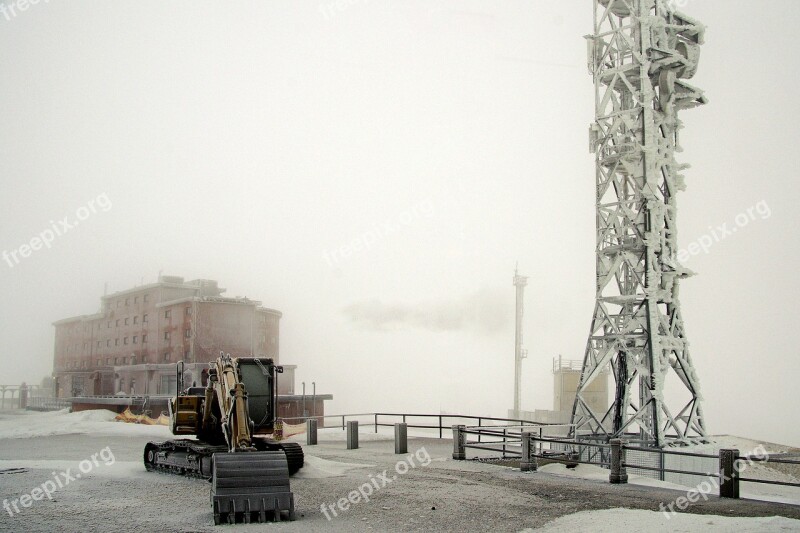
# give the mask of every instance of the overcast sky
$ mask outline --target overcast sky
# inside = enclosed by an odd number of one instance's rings
[[[299,365],[298,378],[335,397],[329,413],[392,410],[504,415],[513,401],[513,274],[515,262],[529,279],[525,318],[524,409],[552,408],[552,358],[582,359],[594,304],[594,160],[587,147],[595,93],[587,69],[585,35],[593,31],[590,0],[543,1],[383,0],[250,2],[53,0],[0,16],[0,252],[15,250],[66,217],[85,219],[21,261],[0,259],[0,383],[37,382],[52,371],[53,320],[97,311],[105,283],[112,292],[155,281],[159,273],[218,280],[231,296],[247,296],[282,311],[281,361]],[[683,113],[687,191],[679,197],[680,245],[684,249],[751,209],[746,225],[685,261],[699,275],[682,283],[681,299],[693,357],[701,382],[709,431],[800,445],[796,408],[800,403],[800,355],[792,336],[799,326],[793,303],[800,293],[796,263],[800,255],[800,187],[797,168],[800,60],[795,52],[800,3],[793,0],[762,0],[756,16],[752,2],[732,0],[683,0],[684,10],[710,27],[694,84],[706,90],[710,105]]]

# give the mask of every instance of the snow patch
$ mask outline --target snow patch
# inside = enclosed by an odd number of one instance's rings
[[[346,463],[328,460],[313,456],[305,455],[305,464],[302,469],[293,476],[293,478],[308,479],[317,479],[335,477],[342,477],[348,472],[355,469],[376,467],[372,464],[360,464]]]
[[[677,531],[691,533],[728,532],[747,533],[800,530],[800,521],[781,517],[726,517],[714,515],[699,515],[680,513],[673,515],[668,519],[664,513],[649,511],[618,508],[606,510],[581,512],[559,518],[547,524],[537,531],[553,533],[572,533],[576,531],[612,532],[623,531],[647,531],[651,533],[671,533]],[[524,532],[533,532],[527,528]]]
[[[11,416],[0,417],[0,439],[21,439],[76,434],[86,434],[110,436],[133,436],[147,438],[167,439],[172,437],[170,430],[165,426],[130,424],[115,421],[116,413],[103,409],[97,409],[70,413],[66,410],[51,412],[28,412]]]

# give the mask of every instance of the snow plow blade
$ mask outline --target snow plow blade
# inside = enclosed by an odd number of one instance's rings
[[[284,512],[290,521],[295,519],[293,494],[290,489],[288,465],[286,455],[283,451],[254,451],[252,452],[216,453],[213,457],[213,469],[211,497],[215,524],[263,522],[269,520],[280,521]]]

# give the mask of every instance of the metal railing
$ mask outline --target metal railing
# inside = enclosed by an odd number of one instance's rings
[[[372,413],[295,417],[280,417],[281,420],[294,424],[299,424],[311,419],[322,420],[333,419],[341,422],[341,428],[345,430],[347,421],[365,417],[369,417],[371,423],[364,423],[360,420],[360,427],[373,427],[376,434],[379,427],[392,427],[398,422],[407,424],[408,428],[431,430],[437,430],[439,439],[444,438],[445,432],[449,435],[454,421],[477,421],[477,427],[502,427],[495,424],[489,425],[484,425],[485,422],[514,423],[526,426],[553,426],[557,424],[541,424],[536,422],[520,419],[513,419],[485,416],[481,416],[450,414],[391,413],[381,412],[370,412]],[[413,419],[420,419],[431,420],[436,423],[424,423]]]
[[[66,409],[70,408],[72,404],[69,399],[46,397],[32,397],[28,399],[26,408],[29,410],[52,411]]]
[[[741,464],[744,462],[756,463],[800,465],[800,460],[788,458],[797,456],[795,454],[783,454],[777,457],[775,455],[757,456],[747,456],[736,458],[737,463],[736,470],[741,472]],[[745,477],[737,476],[739,482],[744,482],[786,486],[800,488],[800,483],[794,482],[774,481]]]
[[[628,469],[636,473],[664,480],[666,474],[718,479],[720,497],[740,498],[739,487],[740,482],[784,486],[800,488],[800,483],[793,481],[783,481],[740,476],[745,463],[763,463],[777,465],[800,465],[800,457],[796,454],[773,454],[753,455],[740,457],[738,450],[720,449],[718,454],[650,448],[632,445],[618,439],[605,443],[577,440],[544,435],[544,430],[553,429],[553,425],[536,427],[514,426],[488,428],[459,426],[454,428],[454,459],[466,459],[466,448],[486,450],[501,454],[503,458],[511,455],[520,457],[520,469],[524,471],[536,471],[540,462],[560,462],[570,464],[589,464],[609,469],[609,482],[614,483],[628,483]],[[700,459],[715,465],[712,471],[681,468],[668,466],[670,459],[686,457]],[[503,440],[477,442],[466,439],[471,435]],[[507,449],[510,441],[519,446],[519,451]]]

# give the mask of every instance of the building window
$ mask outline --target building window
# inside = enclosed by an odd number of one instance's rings
[[[142,336],[142,342],[143,344],[147,342],[147,336],[148,335],[144,334]]]
[[[139,297],[137,296],[135,297],[134,298],[134,304],[137,304],[138,302]]]
[[[166,310],[164,316],[166,318],[170,318],[171,316],[171,310]]]
[[[125,306],[129,306],[130,302],[130,298],[126,298],[125,301]]]
[[[119,327],[120,323],[120,321],[118,318],[115,323],[115,326],[118,327]]]
[[[165,352],[163,356],[164,363],[165,362],[169,362],[170,360],[170,352]]]
[[[115,346],[119,346],[119,338],[118,338],[116,339],[115,340]]]
[[[111,362],[111,359],[110,358],[106,358],[106,362],[105,360],[106,365],[110,366]]]
[[[164,334],[164,340],[169,341],[170,339],[170,333],[169,331],[165,331]]]
[[[149,315],[145,314],[143,316],[143,323],[147,323],[148,321],[148,316]]]
[[[101,341],[97,341],[96,343],[96,347],[99,348],[101,347]]]
[[[128,344],[128,337],[124,337],[124,339],[123,344],[126,345]]]
[[[137,344],[138,338],[139,337],[134,335],[132,339],[133,344]]]
[[[108,321],[107,326],[110,330],[112,322],[110,321]]]
[[[101,366],[101,360],[99,359],[97,359],[96,363],[96,367],[97,365],[98,367]]]
[[[133,356],[131,358],[131,365],[136,365],[136,358],[137,357]]]
[[[122,361],[123,365],[127,365],[128,363],[128,359],[127,357],[123,357]]]
[[[138,322],[138,316],[134,316],[133,319],[133,324],[137,324]]]
[[[160,394],[170,394],[174,395],[177,391],[177,376],[173,374],[163,375],[161,377]]]
[[[119,385],[119,392],[124,392],[124,382],[125,384],[124,378],[120,378]]]
[[[189,360],[190,356],[190,350],[185,350],[184,357],[185,360]]]
[[[116,307],[119,308],[121,304],[121,301],[118,300],[116,303]]]
[[[146,294],[143,297],[143,301],[146,302],[148,302],[149,296],[150,295]]]
[[[109,347],[110,347],[110,340],[109,338],[106,342],[106,346]]]
[[[188,317],[189,316],[192,314],[191,309],[191,307],[186,307],[185,309],[185,313]]]
[[[190,329],[186,329],[185,332],[185,337],[186,339],[190,339],[191,337],[191,331]]]
[[[119,365],[119,358],[117,357],[115,358],[114,359],[114,363],[115,365]]]
[[[147,357],[148,356],[144,355],[142,357],[142,362],[143,364],[147,362]]]
[[[124,320],[124,325],[129,325],[129,318],[126,317]]]

